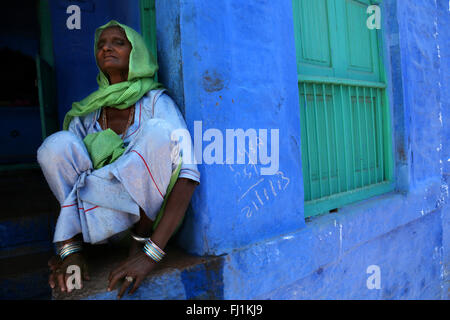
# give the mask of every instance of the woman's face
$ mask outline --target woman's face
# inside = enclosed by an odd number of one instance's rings
[[[129,65],[129,58],[132,47],[126,36],[124,30],[118,27],[109,27],[102,31],[97,43],[96,54],[97,64],[102,72],[109,76],[111,82],[111,76],[121,75],[126,78],[121,80],[123,81],[127,80],[127,77]]]

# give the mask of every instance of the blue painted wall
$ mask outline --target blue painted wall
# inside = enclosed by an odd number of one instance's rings
[[[444,181],[442,185],[442,194],[448,198],[449,193],[448,186],[450,183],[450,96],[450,79],[448,70],[450,70],[450,34],[448,31],[449,21],[450,5],[445,1],[437,1],[437,27],[438,34],[436,35],[437,41],[440,70],[440,93],[441,113],[442,125],[443,129],[442,136],[441,164],[443,177]],[[442,290],[447,293],[448,299],[450,290],[450,227],[450,206],[447,201],[446,206],[443,210],[442,219],[443,243],[442,262],[443,260],[442,271],[443,285]]]
[[[177,240],[185,249],[196,254],[226,254],[223,270],[224,299],[250,299],[254,298],[291,299],[325,298],[332,299],[448,299],[450,226],[447,179],[450,167],[448,94],[449,90],[448,27],[450,20],[448,1],[444,0],[411,2],[388,0],[382,2],[385,66],[388,77],[395,162],[396,191],[340,208],[337,212],[316,217],[305,223],[303,216],[303,186],[300,157],[299,113],[291,1],[213,1],[178,0],[169,5],[161,0],[157,4],[159,58],[166,57],[160,71],[161,78],[169,79],[177,66],[176,76],[183,84],[167,85],[183,105],[189,129],[194,133],[194,121],[202,121],[203,129],[216,128],[223,132],[228,128],[280,128],[280,170],[290,183],[275,197],[259,202],[252,187],[261,179],[265,182],[272,178],[260,175],[247,165],[200,165],[202,182],[193,199],[192,206]],[[369,289],[365,283],[371,274],[366,271],[370,265],[379,266],[381,273],[381,289]],[[241,195],[250,189],[246,203],[240,203]],[[249,217],[245,216],[247,204],[254,209]],[[167,24],[177,33],[167,33]]]
[[[182,76],[183,92],[176,86],[170,88],[175,96],[183,95],[186,121],[194,139],[199,142],[202,133],[209,129],[217,129],[225,137],[226,129],[267,129],[270,136],[270,129],[279,129],[280,145],[280,159],[278,173],[269,177],[261,175],[262,164],[250,165],[248,158],[245,164],[236,164],[237,158],[232,165],[221,164],[199,165],[202,181],[192,201],[192,210],[187,217],[178,242],[190,252],[198,254],[219,254],[304,227],[303,208],[303,184],[301,180],[300,129],[298,106],[292,9],[290,2],[272,2],[244,3],[240,1],[173,1],[173,7],[162,1],[156,1],[157,22],[171,19],[176,22],[179,33],[167,33],[163,23],[158,25],[159,56],[167,55],[175,59],[182,58]],[[168,79],[174,68],[161,65],[161,79]],[[202,129],[199,135],[195,136],[194,121],[201,121]],[[166,43],[178,42],[168,53]],[[204,141],[202,151],[211,142]]]

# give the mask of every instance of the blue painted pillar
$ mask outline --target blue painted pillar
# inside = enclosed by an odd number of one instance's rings
[[[188,251],[198,254],[217,254],[293,231],[304,226],[302,167],[300,149],[300,122],[292,9],[290,1],[254,1],[246,2],[234,0],[203,1],[189,0],[166,1],[156,0],[158,56],[160,63],[160,77],[184,111],[187,124],[195,144],[196,154],[202,180],[193,198],[190,209],[177,241]],[[235,133],[241,128],[245,134],[256,133],[260,146],[249,146],[248,139],[244,151],[237,148],[238,141],[234,138],[234,148],[228,133]],[[263,172],[271,166],[263,163],[260,151],[267,147],[268,156],[280,155],[270,162],[273,172]],[[238,152],[246,154],[244,163],[238,163]],[[262,142],[263,132],[267,132],[267,143]],[[257,153],[257,161],[252,164],[250,158]],[[174,77],[183,83],[171,81]]]

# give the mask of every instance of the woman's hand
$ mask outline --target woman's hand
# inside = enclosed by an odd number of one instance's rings
[[[133,278],[134,284],[132,288],[129,293],[130,295],[134,293],[148,274],[153,270],[156,265],[156,262],[152,261],[144,252],[140,251],[134,255],[129,257],[110,273],[108,280],[109,280],[108,291],[112,290],[117,282],[121,279],[129,277]],[[118,298],[120,299],[123,295],[128,287],[133,283],[125,279],[120,290],[119,289]]]
[[[81,276],[80,283],[82,288],[83,284],[83,280],[90,280],[87,265],[85,260],[81,253],[77,252],[70,255],[65,258],[63,262],[59,256],[54,256],[49,260],[48,265],[50,269],[49,284],[52,289],[59,286],[61,291],[70,293],[72,290],[72,288],[67,286],[67,279],[71,276],[67,272],[67,268],[72,265],[76,265],[80,268],[81,272]]]
[[[159,248],[164,249],[168,241],[182,220],[188,206],[193,193],[197,184],[195,181],[184,178],[179,178],[175,184],[169,197],[162,217],[152,236],[152,240]],[[111,291],[119,280],[124,278],[131,277],[135,283],[129,294],[133,294],[145,278],[155,267],[156,263],[141,250],[136,251],[139,246],[133,242],[130,251],[130,256],[120,265],[110,273],[108,291]],[[138,232],[146,229],[151,225],[147,220],[144,213],[141,218]],[[118,297],[120,299],[132,282],[125,279],[119,292]]]

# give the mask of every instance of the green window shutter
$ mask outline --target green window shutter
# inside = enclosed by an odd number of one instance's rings
[[[328,12],[334,10],[330,6],[334,2],[325,0],[316,0],[314,1],[293,1],[295,36],[297,59],[297,73],[319,76],[334,76],[333,60],[332,57],[333,51],[332,49],[334,40],[333,35],[330,31],[330,23],[335,24],[334,20],[328,18]]]
[[[340,55],[338,61],[341,68],[337,77],[378,82],[382,81],[380,71],[380,66],[382,60],[378,46],[377,35],[377,30],[371,30],[367,27],[366,22],[368,17],[367,8],[371,5],[371,1],[365,0],[337,0],[336,5],[337,21],[339,28],[336,33],[339,38],[341,47],[338,51]]]
[[[386,82],[384,78],[380,31],[367,29],[366,23],[368,16],[366,11],[371,2],[367,0],[293,0],[294,20],[301,122],[302,156],[305,198],[305,216],[313,216],[352,202],[357,201],[392,190],[392,160],[389,110],[385,94]]]

